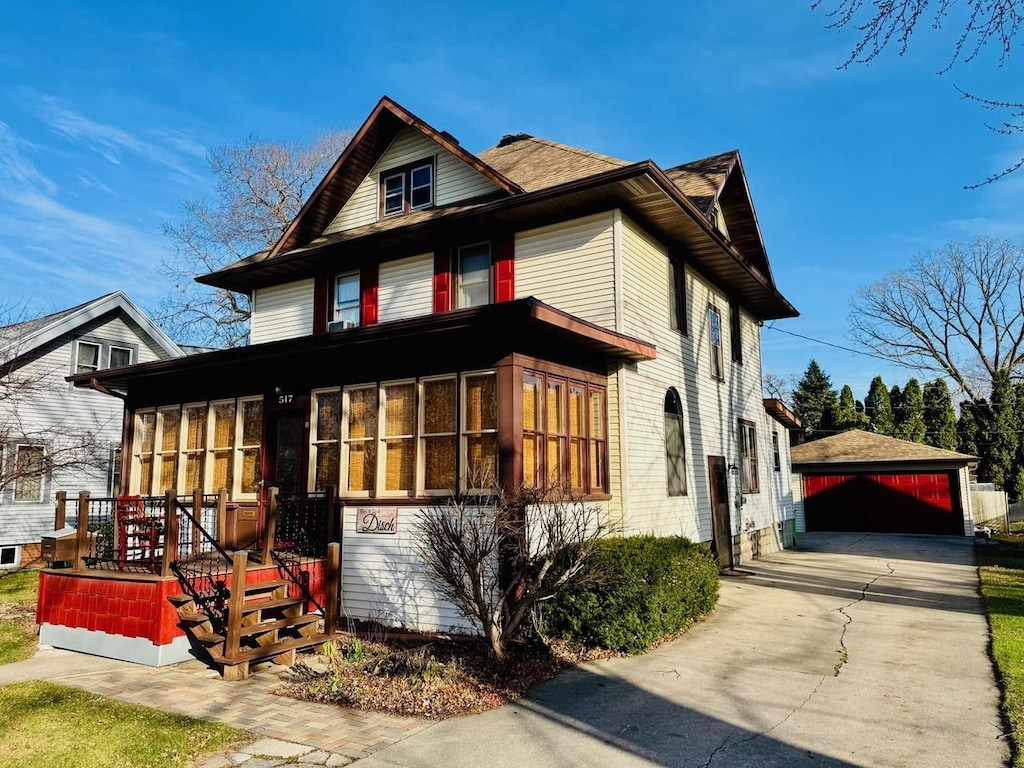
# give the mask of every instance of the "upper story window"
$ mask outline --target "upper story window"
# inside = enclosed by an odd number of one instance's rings
[[[491,302],[491,252],[490,243],[485,242],[458,248],[457,297],[457,308],[462,308],[486,305]]]
[[[339,275],[335,278],[334,301],[332,320],[329,330],[339,330],[357,327],[360,322],[360,272],[351,272]]]
[[[681,260],[674,258],[669,258],[669,266],[670,280],[669,284],[670,298],[670,326],[684,335],[688,334],[688,328],[686,312],[685,267]]]
[[[754,493],[759,492],[758,457],[757,452],[756,429],[755,423],[741,419],[738,423],[739,431],[740,457],[741,493]]]
[[[383,172],[380,177],[381,217],[393,216],[415,210],[430,207],[434,201],[434,169],[432,160],[426,160]]]
[[[724,363],[722,345],[721,312],[712,304],[708,309],[709,315],[710,365],[712,378],[719,380],[724,380]]]
[[[731,352],[732,360],[737,363],[742,364],[743,360],[742,351],[742,333],[740,307],[734,300],[730,304],[730,326]]]
[[[100,339],[84,338],[75,340],[74,358],[74,374],[92,373],[103,368],[116,368],[131,365],[135,360],[136,349],[135,345],[116,343]]]
[[[781,471],[781,463],[780,450],[779,433],[773,430],[772,435],[773,461],[773,470],[777,472]]]

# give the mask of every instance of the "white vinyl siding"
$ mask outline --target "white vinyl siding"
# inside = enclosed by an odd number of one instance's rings
[[[433,253],[428,253],[381,264],[379,270],[378,299],[379,322],[383,322],[431,314],[433,310]]]
[[[613,237],[613,214],[608,212],[519,233],[515,237],[516,298],[533,296],[546,303],[583,319],[611,329],[615,329],[615,267]]]
[[[362,505],[351,503],[345,506],[342,542],[342,583],[341,598],[343,614],[351,618],[378,621],[387,626],[404,626],[427,631],[479,631],[450,604],[445,601],[429,578],[422,560],[416,553],[414,537],[416,517],[421,513],[416,507],[398,506],[398,521],[396,534],[357,533],[357,516],[373,509],[375,503]],[[377,505],[393,510],[385,505]]]
[[[498,189],[491,181],[460,159],[438,145],[415,128],[405,128],[399,134],[374,167],[357,187],[348,201],[323,233],[329,234],[373,223],[379,220],[379,179],[381,173],[431,157],[435,157],[434,180],[434,204],[440,206],[494,192]]]
[[[270,287],[255,289],[253,293],[250,338],[251,344],[256,344],[311,335],[313,328],[314,302],[314,282],[312,278]]]
[[[80,336],[132,347],[136,350],[136,362],[144,363],[168,358],[168,354],[126,315],[108,314],[82,325],[39,348],[38,355],[14,374],[40,378],[48,383],[31,398],[31,407],[19,407],[19,423],[25,433],[38,436],[44,432],[81,432],[87,430],[95,436],[96,451],[93,466],[86,468],[57,470],[52,477],[44,478],[42,502],[13,502],[14,489],[9,487],[0,494],[0,546],[20,545],[38,543],[42,535],[53,530],[55,491],[64,490],[73,498],[80,491],[88,491],[95,497],[105,497],[108,492],[111,449],[121,443],[123,411],[121,400],[93,390],[73,387],[64,377],[71,373],[76,348],[75,339]],[[12,460],[16,443],[50,442],[45,439],[25,441],[13,438],[5,450],[4,461]]]

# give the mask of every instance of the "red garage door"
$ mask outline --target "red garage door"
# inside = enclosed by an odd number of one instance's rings
[[[806,531],[890,532],[895,533],[963,534],[963,520],[959,501],[950,490],[955,487],[950,473],[880,473],[876,474],[848,474],[804,475]]]

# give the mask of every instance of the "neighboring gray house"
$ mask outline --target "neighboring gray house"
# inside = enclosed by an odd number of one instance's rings
[[[123,400],[69,384],[67,376],[184,356],[184,352],[120,290],[56,313],[0,328],[0,569],[39,564],[40,537],[53,529],[54,495],[58,490],[88,491],[94,496],[118,495],[121,487],[120,445],[123,429]]]

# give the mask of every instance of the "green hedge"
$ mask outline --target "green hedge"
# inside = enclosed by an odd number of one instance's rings
[[[635,537],[602,539],[587,568],[591,578],[582,586],[574,587],[554,598],[546,611],[546,624],[550,634],[590,645],[634,654],[643,652],[665,636],[681,631],[701,616],[713,611],[719,595],[719,567],[705,545],[696,544],[683,537],[633,536]]]

